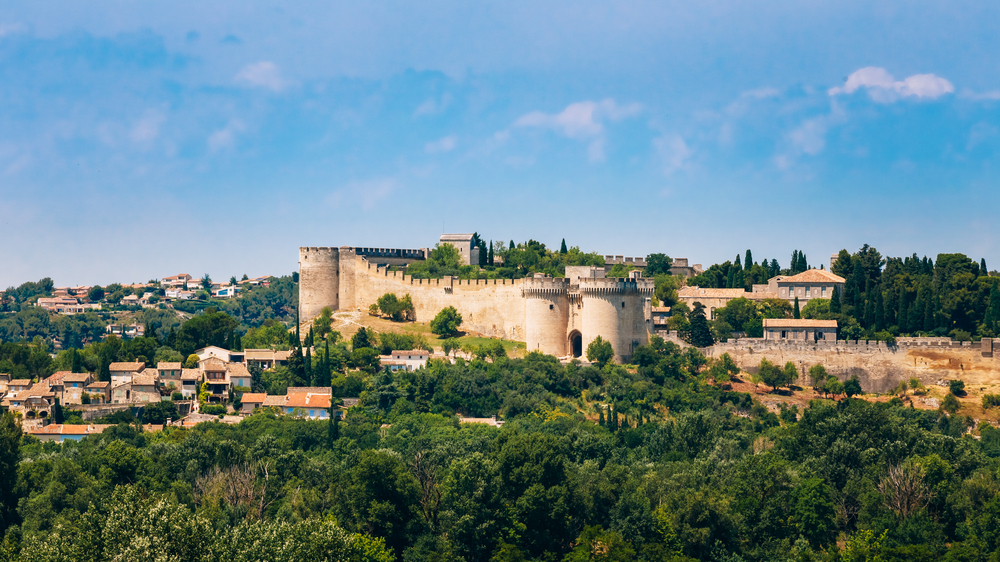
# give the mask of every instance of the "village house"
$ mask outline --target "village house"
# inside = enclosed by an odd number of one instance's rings
[[[748,292],[741,288],[702,288],[698,286],[687,286],[678,289],[678,302],[684,302],[688,307],[693,309],[696,301],[705,307],[705,314],[708,319],[714,319],[716,310],[724,307],[734,299],[743,298],[758,301],[770,298],[779,298],[777,292],[763,291]]]
[[[387,356],[380,356],[380,364],[392,371],[404,370],[411,371],[424,367],[428,360],[430,353],[425,350],[396,350]]]
[[[15,397],[28,390],[32,387],[32,383],[30,379],[14,379],[9,382],[8,387],[8,397]]]
[[[164,293],[165,297],[169,299],[189,300],[194,298],[196,294],[194,291],[190,291],[182,289],[166,289]]]
[[[801,307],[804,307],[807,302],[814,298],[830,299],[833,295],[835,287],[841,295],[844,289],[845,279],[828,271],[820,269],[811,269],[793,276],[777,276],[768,280],[768,291],[778,294],[778,298],[787,299],[791,305],[797,297]]]
[[[63,385],[62,404],[83,404],[82,400],[83,394],[87,392],[85,388],[93,382],[93,376],[89,373],[70,373],[63,377]]]
[[[286,396],[286,401],[281,407],[282,412],[289,415],[295,415],[312,419],[328,419],[332,400],[331,389],[327,388],[313,388],[312,390],[319,392],[289,392]],[[295,389],[289,388],[288,391],[296,391],[305,389]]]
[[[769,340],[789,341],[807,343],[822,341],[837,341],[837,320],[791,319],[763,319],[764,339]]]
[[[202,364],[208,359],[213,358],[220,360],[226,363],[242,360],[243,356],[243,352],[233,352],[227,349],[215,346],[210,346],[195,350],[194,354],[199,357],[199,363]]]
[[[214,357],[209,358],[201,361],[201,369],[205,376],[205,380],[208,384],[208,391],[211,396],[218,400],[226,399],[231,386],[227,376],[227,372],[226,363],[221,360]]]
[[[236,296],[239,292],[239,288],[235,286],[229,285],[224,285],[217,288],[212,288],[212,297],[217,298],[232,298]]]
[[[286,365],[291,352],[287,350],[279,351],[268,349],[244,349],[244,359],[249,369],[253,364],[257,364],[262,370],[268,370],[280,365]]]
[[[9,384],[11,380],[11,375],[4,373],[0,373],[0,397],[5,396],[9,388]]]
[[[265,287],[270,286],[270,281],[273,276],[267,275],[246,279],[239,282],[242,286],[244,284],[256,286],[263,286]]]
[[[249,389],[252,385],[252,376],[243,363],[229,363],[226,367],[227,376],[232,388],[240,388]]]
[[[191,275],[185,273],[177,275],[166,277],[160,280],[161,287],[168,288],[185,288],[189,282],[193,279]]]
[[[241,398],[241,408],[239,413],[245,415],[251,414],[258,409],[262,407],[267,396],[265,393],[244,393]]]
[[[84,389],[89,396],[92,404],[105,404],[110,402],[111,392],[110,394],[111,383],[107,381],[96,381],[87,385]]]
[[[201,382],[203,377],[202,372],[198,369],[182,369],[180,392],[181,390],[184,399],[197,399],[200,389]]]
[[[91,303],[81,304],[76,297],[66,297],[51,297],[53,298],[41,297],[36,301],[36,305],[50,311],[60,314],[69,315],[83,313],[89,311],[102,309],[100,304]]]
[[[169,395],[176,391],[181,392],[183,371],[181,362],[159,362],[156,367],[157,375],[161,390],[164,394]]]
[[[159,402],[161,398],[157,382],[154,376],[147,375],[146,374],[133,376],[129,381],[116,385],[112,385],[111,393],[112,403],[122,404],[125,403],[140,403]]]
[[[136,376],[146,369],[145,364],[141,362],[116,362],[110,364],[108,368],[110,372],[112,387],[116,386],[123,383],[129,382]]]

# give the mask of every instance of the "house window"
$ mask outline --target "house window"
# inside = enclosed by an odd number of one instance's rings
[[[781,339],[786,339],[787,335],[787,332],[785,331],[781,331]]]
[[[309,410],[309,415],[310,417],[314,417],[315,413],[314,410]]]
[[[821,290],[821,296],[822,298],[826,298],[827,296],[827,287],[822,287]]]
[[[805,290],[805,298],[810,298],[810,287],[806,287]]]

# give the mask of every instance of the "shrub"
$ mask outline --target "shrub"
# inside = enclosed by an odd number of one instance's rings
[[[958,400],[954,394],[949,393],[944,399],[941,405],[941,409],[949,413],[953,414],[959,410],[961,406],[960,402]]]
[[[950,393],[956,396],[965,396],[964,386],[964,382],[959,380],[950,380],[949,383],[949,389]]]
[[[982,405],[984,409],[1000,406],[1000,395],[992,394],[987,394],[982,397]]]
[[[226,407],[220,404],[207,404],[200,407],[200,413],[208,415],[224,415],[227,411]]]
[[[448,306],[440,311],[431,322],[431,331],[435,334],[446,338],[455,337],[458,333],[458,329],[461,325],[463,320],[461,315],[453,306]]]
[[[174,401],[179,401],[184,399],[183,394],[180,392],[173,392],[171,395],[171,400]]]

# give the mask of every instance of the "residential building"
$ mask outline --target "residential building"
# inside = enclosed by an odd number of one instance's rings
[[[731,301],[738,298],[744,298],[757,301],[772,298],[779,298],[777,292],[768,292],[764,291],[748,292],[741,288],[730,288],[726,289],[704,288],[697,286],[686,286],[678,289],[678,301],[683,302],[690,308],[694,307],[695,302],[701,303],[705,308],[706,318],[714,319],[716,310],[724,307]],[[734,327],[737,331],[741,327]]]
[[[175,289],[166,289],[164,293],[165,297],[167,298],[183,300],[189,300],[194,298],[196,294],[194,291],[190,291],[182,289]]]
[[[791,319],[763,319],[764,339],[808,343],[823,341],[834,342],[837,338],[837,320]]]
[[[193,280],[192,276],[186,273],[163,278],[160,282],[161,287],[168,288],[185,288],[187,284]]]
[[[203,376],[202,372],[198,369],[183,369],[181,377],[181,391],[185,399],[197,399],[200,390],[200,386],[202,382]]]
[[[252,377],[246,366],[241,363],[230,363],[226,365],[226,373],[232,388],[236,388],[240,387],[249,389],[252,385]]]
[[[233,298],[238,294],[239,290],[238,286],[229,285],[225,285],[217,288],[212,288],[212,297],[217,298]]]
[[[66,297],[56,297],[48,298],[44,297],[40,298],[36,301],[37,306],[61,314],[71,315],[101,309],[101,305],[97,303],[80,303],[77,298],[68,296]]]
[[[668,322],[672,314],[670,307],[652,307],[652,321],[654,332],[664,331],[669,330]]]
[[[15,397],[31,388],[32,384],[31,379],[14,379],[9,382],[8,387],[8,397]]]
[[[42,441],[53,441],[58,443],[62,443],[66,440],[74,440],[78,441],[89,435],[98,434],[102,433],[108,427],[112,425],[104,424],[74,425],[67,424],[52,424],[42,427],[32,427],[24,431]]]
[[[287,394],[285,403],[281,407],[281,411],[286,414],[307,417],[311,419],[328,419],[332,398],[329,389],[324,393],[307,393],[299,392]]]
[[[241,406],[240,413],[245,415],[253,413],[256,410],[263,406],[266,397],[267,397],[266,393],[243,393],[241,399]]]
[[[801,308],[810,300],[816,298],[828,299],[832,298],[835,287],[841,295],[844,289],[845,279],[828,271],[820,269],[811,269],[793,276],[777,276],[768,280],[769,291],[777,293],[779,298],[785,299],[793,304],[795,299],[798,298]]]
[[[269,275],[261,276],[243,280],[238,283],[243,284],[258,286],[264,286],[266,287],[270,285],[270,281],[273,277]]]
[[[226,363],[233,362],[234,360],[234,353],[227,349],[215,346],[209,346],[204,348],[198,349],[193,353],[199,357],[199,363],[202,364],[208,359],[213,358],[220,360]],[[242,357],[242,352],[236,352],[236,355]]]
[[[168,396],[176,391],[181,391],[183,370],[181,362],[159,362],[156,367],[157,376],[160,384],[161,392]]]
[[[0,397],[4,396],[8,391],[11,378],[11,374],[0,373]]]
[[[278,351],[267,349],[244,349],[244,359],[248,368],[255,364],[259,365],[262,370],[268,370],[280,365],[286,365],[291,351],[286,350]]]
[[[62,378],[63,385],[62,404],[82,404],[82,395],[87,392],[85,388],[93,382],[93,376],[89,373],[70,373]]]
[[[127,382],[116,385],[112,385],[111,394],[111,401],[118,404],[129,403],[140,403],[159,402],[161,398],[157,382],[153,376],[143,374],[135,376]]]
[[[96,381],[87,385],[84,390],[90,395],[91,403],[103,404],[110,403],[111,399],[111,383],[106,381]]]
[[[114,362],[108,366],[111,376],[111,382],[113,387],[126,382],[130,382],[132,378],[144,371],[146,367],[144,363],[140,362]]]
[[[208,384],[208,391],[215,399],[226,399],[231,386],[227,376],[227,363],[215,357],[211,357],[201,361],[201,369],[205,376],[205,380]]]
[[[430,353],[425,350],[396,350],[387,356],[380,356],[380,365],[387,367],[390,371],[405,370],[412,371],[423,367],[427,363]]]

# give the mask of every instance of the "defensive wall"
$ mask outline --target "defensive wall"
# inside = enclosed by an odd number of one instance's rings
[[[646,343],[651,325],[650,299],[654,285],[652,279],[560,278],[496,279],[462,280],[451,277],[436,279],[416,279],[379,262],[389,259],[417,260],[423,251],[342,247],[302,247],[299,251],[300,277],[300,321],[307,321],[319,314],[323,308],[364,311],[386,293],[411,296],[417,321],[428,322],[443,308],[453,305],[463,316],[463,328],[488,336],[526,342],[527,348],[558,356],[583,353],[589,343],[599,335],[611,343],[618,360],[629,358],[636,346]]]
[[[701,351],[708,357],[717,358],[727,352],[740,368],[751,373],[756,372],[763,357],[780,366],[790,361],[797,365],[800,375],[799,384],[809,384],[808,371],[813,365],[823,364],[829,374],[844,380],[856,375],[867,392],[887,392],[898,386],[899,382],[917,378],[925,385],[936,384],[940,381],[961,380],[969,387],[983,387],[1000,384],[1000,364],[993,357],[993,339],[985,338],[980,342],[959,342],[944,338],[899,338],[892,347],[884,342],[862,340],[803,343],[757,338],[741,338],[718,343]],[[687,347],[673,331],[663,338]]]

